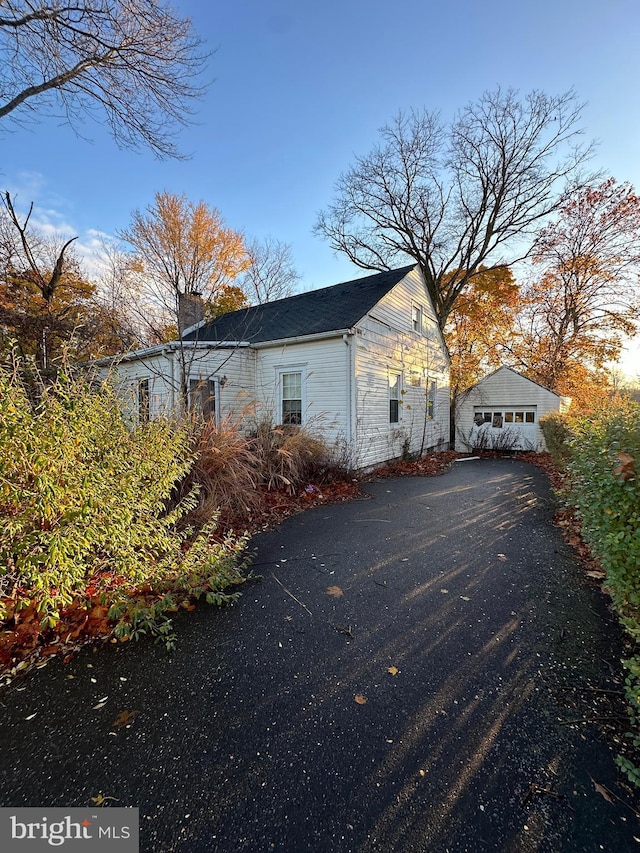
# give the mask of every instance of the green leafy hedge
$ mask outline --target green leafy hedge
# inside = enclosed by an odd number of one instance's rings
[[[571,420],[569,446],[570,458],[566,468],[569,477],[568,499],[577,510],[581,522],[583,538],[606,572],[606,584],[624,627],[636,642],[640,641],[640,405],[621,401],[587,418]],[[629,735],[635,748],[640,746],[640,654],[624,662],[627,670],[626,689],[633,731]],[[640,783],[640,772],[628,758],[620,756],[617,763],[634,783]]]
[[[53,385],[39,389],[37,403],[31,400],[16,371],[2,369],[0,377],[0,621],[11,620],[13,612],[29,605],[37,608],[43,628],[56,626],[64,608],[80,598],[98,595],[110,609],[108,617],[119,620],[116,631],[121,637],[146,632],[170,636],[168,614],[186,597],[205,595],[211,602],[229,600],[223,590],[240,580],[245,539],[232,537],[221,543],[215,540],[215,519],[196,534],[182,526],[196,496],[191,494],[170,509],[174,486],[187,475],[194,461],[191,425],[159,420],[132,429],[123,416],[112,391],[106,386],[96,388],[64,371]]]
[[[616,406],[588,419],[575,420],[572,425],[571,459],[567,466],[572,500],[579,513],[583,537],[607,574],[607,584],[617,609],[621,614],[627,628],[636,640],[640,638],[640,406],[630,403]]]

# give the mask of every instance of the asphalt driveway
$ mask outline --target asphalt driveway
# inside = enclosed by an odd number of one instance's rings
[[[147,643],[86,649],[65,666],[56,661],[8,689],[1,699],[0,806],[86,806],[103,796],[107,805],[140,807],[141,850],[150,853],[217,851],[430,851],[640,851],[640,826],[627,792],[619,786],[612,753],[591,723],[575,697],[620,689],[620,633],[607,612],[605,598],[589,583],[551,522],[553,501],[544,475],[532,466],[508,459],[458,463],[442,477],[380,480],[367,484],[363,498],[347,504],[317,507],[256,538],[255,572],[263,578],[245,585],[239,605],[221,610],[204,606],[178,619],[179,643],[173,654]]]

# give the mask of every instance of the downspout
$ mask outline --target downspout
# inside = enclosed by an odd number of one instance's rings
[[[354,333],[351,329],[348,333],[344,333],[342,338],[346,346],[347,397],[347,411],[345,437],[349,454],[351,466],[355,467],[356,460],[354,454],[354,442],[355,430],[354,417],[355,369],[355,349],[350,339],[353,338]]]

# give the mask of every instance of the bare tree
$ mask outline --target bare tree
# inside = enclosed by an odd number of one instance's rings
[[[3,215],[0,220],[2,265],[3,271],[2,276],[4,284],[24,282],[40,296],[42,307],[37,318],[39,327],[37,337],[36,360],[41,370],[47,370],[50,365],[51,334],[58,332],[61,319],[54,310],[54,299],[60,286],[67,283],[72,269],[74,277],[78,280],[77,263],[67,250],[77,238],[73,237],[60,246],[45,242],[31,230],[29,224],[33,208],[32,203],[26,215],[21,219],[16,210],[9,192],[2,194]],[[36,316],[28,319],[35,326]],[[16,240],[11,234],[12,229]]]
[[[291,296],[297,283],[301,277],[295,268],[292,256],[291,246],[273,238],[268,237],[262,240],[253,239],[247,246],[247,251],[251,264],[242,277],[241,286],[251,302],[260,304]]]
[[[319,215],[315,232],[329,240],[334,250],[342,252],[363,269],[384,270],[408,258],[415,260],[423,273],[442,329],[458,297],[481,270],[512,263],[528,253],[523,241],[560,202],[561,191],[590,154],[590,147],[578,145],[580,108],[573,90],[554,97],[535,90],[520,101],[515,91],[498,89],[467,105],[447,127],[436,112],[418,111],[402,114],[381,130],[382,141],[368,155],[357,158],[355,165],[338,179],[334,204]],[[516,257],[506,258],[505,253],[516,248]]]
[[[162,329],[166,322],[166,317],[161,310],[141,293],[141,285],[137,272],[139,267],[129,254],[125,252],[112,240],[103,239],[99,255],[100,273],[97,280],[96,295],[96,302],[110,320],[114,340],[119,341],[115,352],[122,353],[137,348],[150,346],[159,342],[162,337]]]
[[[0,119],[10,117],[19,124],[35,118],[38,113],[58,114],[60,110],[73,127],[86,115],[99,116],[122,147],[148,146],[160,157],[179,156],[173,138],[178,128],[188,123],[191,104],[204,90],[196,81],[208,58],[201,50],[201,42],[193,32],[190,20],[179,18],[169,6],[159,0],[0,0]]]

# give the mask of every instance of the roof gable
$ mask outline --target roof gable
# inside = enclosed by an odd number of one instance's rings
[[[494,371],[481,379],[471,387],[475,388],[485,383],[490,380],[502,371],[508,371],[525,382],[527,382],[537,386],[549,393],[561,399],[561,395],[538,382],[527,377],[513,368],[506,365],[502,365]]]
[[[193,341],[246,341],[255,343],[300,337],[351,328],[361,319],[394,287],[414,268],[414,264],[395,270],[387,271],[324,288],[228,313],[184,335],[183,339]]]

